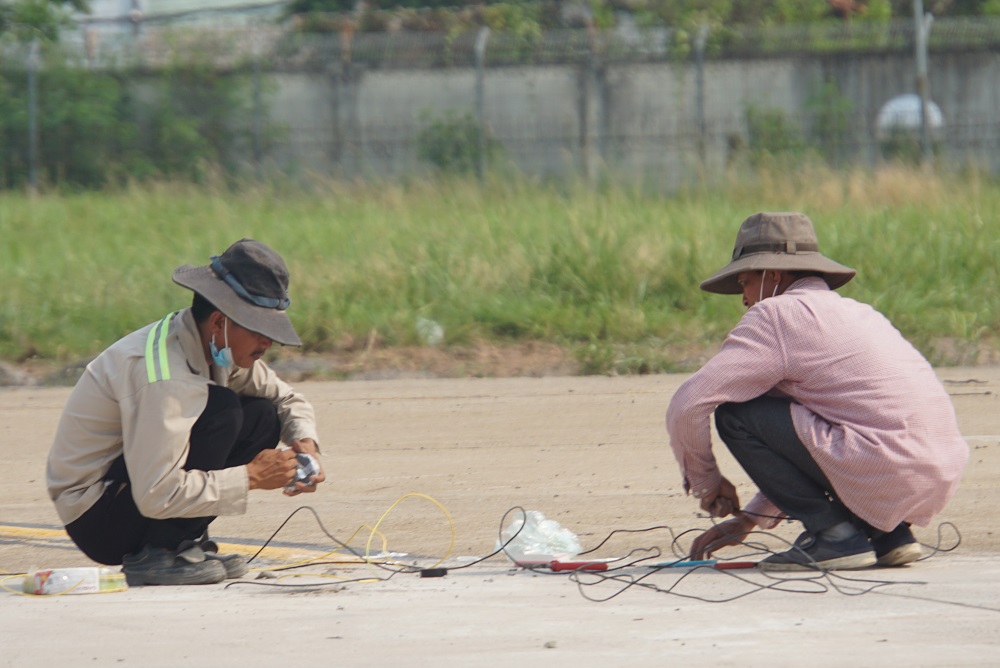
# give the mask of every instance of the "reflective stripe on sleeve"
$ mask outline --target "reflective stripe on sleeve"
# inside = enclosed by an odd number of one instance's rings
[[[145,360],[148,380],[150,383],[170,379],[170,372],[168,362],[166,340],[169,333],[169,323],[174,314],[170,313],[153,327],[148,334],[145,351]]]

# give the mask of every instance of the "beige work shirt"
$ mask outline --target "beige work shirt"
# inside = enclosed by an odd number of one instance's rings
[[[240,395],[269,398],[275,406],[281,423],[281,440],[287,443],[307,437],[318,441],[312,405],[283,381],[261,360],[249,368],[220,369],[207,363],[193,314],[185,308],[120,339],[89,364],[69,397],[60,420],[47,465],[47,488],[64,525],[78,519],[102,494],[106,485],[104,478],[111,463],[123,453],[136,505],[143,515],[155,519],[243,514],[247,507],[248,477],[245,465],[216,471],[185,470],[191,429],[207,405],[209,384],[228,387]]]

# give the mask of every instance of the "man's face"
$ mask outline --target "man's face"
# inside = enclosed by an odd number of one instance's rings
[[[228,318],[220,318],[218,334],[215,339],[217,346],[221,348],[225,343],[224,327],[228,327],[228,343],[232,351],[233,363],[237,366],[243,368],[252,367],[254,362],[261,358],[272,345],[272,340],[265,336],[244,328]],[[228,320],[228,326],[224,322]]]
[[[761,283],[765,272],[757,271],[746,271],[738,274],[737,280],[743,291],[743,303],[745,307],[749,308],[758,302],[761,294]]]

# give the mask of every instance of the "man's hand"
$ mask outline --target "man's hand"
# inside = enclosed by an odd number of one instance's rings
[[[277,489],[286,486],[294,479],[297,463],[294,450],[283,449],[265,449],[258,453],[251,462],[246,465],[249,482],[249,489]]]
[[[692,545],[690,559],[695,560],[701,560],[705,558],[710,558],[715,551],[721,548],[741,543],[748,533],[754,529],[755,524],[751,518],[743,513],[737,511],[733,518],[720,523],[709,529],[696,538]]]
[[[296,482],[294,489],[285,489],[283,493],[289,496],[294,496],[303,493],[311,493],[316,491],[318,484],[324,482],[326,478],[322,466],[319,462],[319,447],[313,439],[309,438],[297,439],[292,442],[292,452],[299,452],[312,455],[315,458],[320,470],[319,473],[311,477],[308,482]]]
[[[701,497],[700,502],[701,508],[714,517],[723,517],[737,513],[740,509],[740,502],[734,485],[724,477],[721,480],[719,488],[714,492]]]

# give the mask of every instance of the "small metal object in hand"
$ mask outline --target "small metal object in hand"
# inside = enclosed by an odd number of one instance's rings
[[[297,453],[296,456],[298,463],[295,478],[285,489],[294,490],[296,483],[301,482],[307,485],[311,478],[320,472],[318,461],[312,455],[304,453]]]

